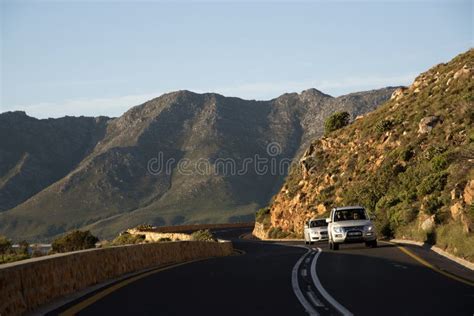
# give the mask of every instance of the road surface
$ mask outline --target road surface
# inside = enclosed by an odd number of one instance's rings
[[[474,273],[447,260],[420,252],[428,260],[436,260],[443,268],[459,273],[463,278],[453,277],[427,267],[395,246],[381,243],[377,249],[366,248],[361,245],[342,245],[340,251],[329,251],[325,243],[306,247],[303,243],[291,242],[284,245],[268,242],[260,242],[238,239],[239,235],[249,229],[228,229],[215,232],[219,237],[233,239],[235,248],[242,250],[243,254],[227,257],[209,259],[182,265],[154,273],[104,294],[105,289],[101,289],[50,312],[49,315],[69,315],[77,310],[79,315],[279,315],[339,315],[343,313],[358,315],[474,315]],[[414,254],[419,250],[411,249]]]

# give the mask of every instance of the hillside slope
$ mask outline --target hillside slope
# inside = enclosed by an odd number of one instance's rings
[[[66,117],[58,119],[51,119],[39,120],[28,116],[23,112],[7,112],[0,115],[0,212],[14,207],[63,177],[70,172],[90,153],[97,143],[105,134],[105,129],[109,118],[103,117]]]
[[[310,140],[321,135],[324,119],[335,111],[343,109],[348,111],[354,116],[370,111],[389,98],[395,88],[387,88],[334,98],[314,89],[284,95],[269,101],[249,101],[236,98],[229,98],[213,93],[200,94],[184,91],[169,93],[131,109],[119,118],[109,121],[104,135],[90,153],[67,175],[24,202],[0,214],[0,232],[14,238],[46,239],[74,228],[88,228],[103,237],[110,237],[127,228],[144,223],[159,225],[191,223],[226,222],[244,221],[252,218],[255,210],[268,203],[269,199],[280,187],[286,173],[276,174],[268,172],[260,175],[252,166],[243,175],[219,169],[217,160],[234,162],[237,171],[241,169],[245,158],[257,156],[261,158],[280,160],[297,156],[308,146]],[[186,160],[192,167],[202,160],[206,161],[211,172],[201,173],[195,169],[183,173],[177,162]],[[150,172],[150,161],[163,164],[171,161],[169,172]],[[267,146],[275,142],[278,151],[276,156],[267,152]],[[154,163],[151,167],[159,167]]]
[[[409,88],[396,90],[390,100],[373,112],[347,126],[313,142],[306,151],[298,163],[294,165],[281,190],[274,198],[268,211],[260,211],[255,233],[259,235],[301,235],[304,221],[312,217],[324,217],[331,207],[345,205],[363,205],[375,216],[379,233],[388,237],[407,238],[433,243],[469,260],[474,260],[474,203],[474,83],[473,79],[474,53],[472,49],[447,63],[438,65],[418,76]]]

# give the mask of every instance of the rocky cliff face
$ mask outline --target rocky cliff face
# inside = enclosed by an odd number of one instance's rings
[[[69,163],[56,174],[40,184],[24,196],[4,199],[4,209],[10,209],[0,214],[0,232],[14,238],[39,239],[49,238],[73,228],[86,228],[103,237],[110,237],[130,227],[140,224],[164,225],[188,223],[229,222],[252,220],[256,209],[265,204],[281,185],[286,172],[258,172],[252,165],[241,175],[237,170],[243,170],[246,158],[274,159],[278,165],[282,159],[291,159],[301,154],[312,138],[321,136],[324,119],[335,111],[346,110],[354,117],[372,110],[389,98],[395,88],[385,88],[336,98],[326,95],[315,89],[285,95],[269,101],[249,101],[236,98],[227,98],[214,93],[200,94],[184,91],[169,93],[133,108],[117,119],[87,119],[90,125],[78,130],[88,137],[76,135],[72,118],[65,118],[64,129],[72,138],[71,142],[64,141],[54,120],[37,120],[24,116],[17,128],[21,136],[16,142],[21,144],[28,131],[23,122],[31,121],[48,126],[47,140],[40,138],[32,141],[42,147],[41,155],[52,149],[52,156]],[[6,165],[1,164],[2,178],[18,169],[20,175],[33,180],[20,167],[22,159],[27,159],[32,144],[26,142],[15,152],[2,139],[1,147],[6,155],[17,156]],[[197,164],[203,161],[204,172],[196,169]],[[233,167],[222,168],[229,160]],[[187,161],[184,172],[180,161]],[[269,144],[275,145],[270,152]],[[66,128],[71,123],[70,131]],[[42,172],[47,169],[37,168]]]
[[[395,90],[390,100],[373,112],[355,120],[352,124],[313,142],[294,166],[281,189],[272,202],[267,216],[259,220],[267,225],[265,229],[255,233],[261,237],[278,228],[286,234],[301,235],[304,222],[309,218],[326,216],[331,207],[345,205],[363,205],[372,213],[377,215],[377,226],[381,235],[432,242],[458,255],[474,260],[474,206],[472,201],[474,180],[474,81],[474,49],[458,56],[448,63],[438,65],[417,77],[410,87]]]

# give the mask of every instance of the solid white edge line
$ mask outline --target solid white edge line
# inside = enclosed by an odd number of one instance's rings
[[[298,279],[298,271],[301,264],[303,260],[311,251],[311,249],[307,249],[309,250],[303,255],[302,255],[293,268],[292,273],[292,284],[293,290],[296,296],[307,312],[311,315],[315,316],[319,316],[319,314],[313,307],[306,299],[303,294],[299,286]]]
[[[320,281],[317,275],[316,268],[317,259],[322,252],[322,248],[318,248],[317,247],[318,251],[313,258],[311,265],[311,273],[310,273],[314,284],[321,295],[325,298],[328,303],[332,305],[335,309],[343,315],[348,316],[354,315],[352,313],[339,303],[325,290]]]
[[[322,307],[324,307],[324,304],[318,299],[314,293],[315,292],[310,291],[307,291],[307,295],[311,300],[315,306]]]

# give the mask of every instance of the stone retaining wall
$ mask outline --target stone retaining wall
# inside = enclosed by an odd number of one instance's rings
[[[191,240],[192,238],[190,234],[178,233],[166,233],[156,232],[144,231],[140,231],[136,229],[128,229],[127,232],[134,235],[144,235],[146,241],[155,242],[160,241],[160,239],[164,238],[168,238],[173,241],[184,241]]]
[[[231,242],[180,241],[176,242],[153,243],[86,250],[37,258],[6,264],[0,265],[0,316],[17,315],[32,311],[39,306],[59,297],[64,296],[91,286],[125,274],[164,264],[175,263],[201,258],[224,256],[232,254],[233,247]]]

